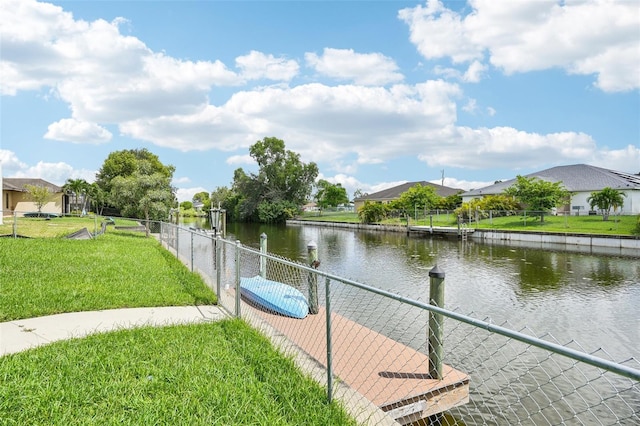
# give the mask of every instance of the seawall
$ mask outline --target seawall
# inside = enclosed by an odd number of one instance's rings
[[[574,233],[563,233],[557,232],[539,233],[523,231],[508,231],[481,229],[476,229],[467,237],[474,241],[490,244],[506,244],[514,246],[541,248],[595,254],[621,255],[623,256],[640,257],[640,237],[612,235],[597,235]],[[288,225],[316,226],[358,230],[408,233],[406,226],[335,222],[289,220]]]

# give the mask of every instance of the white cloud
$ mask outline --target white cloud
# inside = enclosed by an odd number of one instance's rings
[[[471,83],[476,83],[480,81],[484,77],[485,71],[486,73],[488,67],[477,60],[472,62],[469,66],[467,70],[462,77],[463,81]]]
[[[226,163],[230,165],[251,165],[256,164],[255,160],[248,154],[244,155],[237,155],[231,156],[227,158]]]
[[[612,0],[559,2],[555,0],[517,1],[474,0],[470,2],[472,12],[464,15],[448,9],[438,0],[429,0],[426,5],[401,10],[398,16],[410,26],[410,39],[426,59],[450,58],[455,63],[477,62],[478,66],[468,68],[467,77],[475,81],[482,75],[480,62],[486,55],[493,66],[503,70],[506,74],[556,68],[562,68],[569,74],[597,75],[596,86],[604,91],[610,92],[634,90],[640,88],[640,52],[638,48],[638,28],[640,24],[637,2]]]
[[[193,197],[196,193],[205,192],[210,193],[210,190],[200,187],[193,187],[191,188],[178,188],[176,192],[176,196],[179,203],[186,201],[192,201]]]
[[[181,176],[183,177],[174,177],[172,181],[173,186],[174,185],[185,184],[191,182],[191,180],[190,178],[186,176]]]
[[[0,149],[0,163],[2,166],[2,173],[3,177],[16,178],[40,178],[60,186],[64,184],[67,179],[83,179],[90,183],[95,181],[96,170],[78,169],[66,163],[62,162],[53,163],[40,161],[36,165],[32,166],[20,160],[14,152],[7,150]]]
[[[357,53],[350,49],[341,49],[325,48],[321,57],[314,53],[306,53],[305,58],[308,66],[313,68],[319,73],[328,77],[343,81],[352,82],[359,85],[383,85],[400,82],[405,78],[398,70],[398,67],[393,60],[378,53]]]
[[[48,126],[48,130],[44,136],[44,138],[79,143],[89,143],[98,144],[105,143],[111,140],[112,134],[104,128],[94,123],[86,122],[73,119],[63,119]]]
[[[485,75],[488,68],[487,66],[476,60],[474,60],[468,67],[464,73],[457,69],[448,67],[444,67],[440,65],[436,65],[432,71],[437,75],[439,75],[452,80],[456,80],[467,83],[479,83]]]
[[[4,94],[14,95],[20,90],[32,90],[47,86],[52,87],[60,98],[69,104],[75,120],[96,123],[113,123],[163,115],[193,113],[202,109],[207,103],[207,96],[212,87],[242,84],[243,79],[219,61],[184,61],[153,52],[137,38],[120,34],[119,26],[123,21],[119,18],[110,23],[100,19],[92,22],[73,19],[72,15],[59,7],[27,0],[5,0],[3,4],[2,29],[1,33],[3,50],[1,68],[3,75],[0,91]]]
[[[340,173],[333,176],[326,176],[321,173],[318,177],[318,180],[323,179],[333,184],[341,184],[342,187],[346,189],[348,198],[352,201],[355,190],[359,190],[363,193],[371,194],[377,192],[403,184],[407,182],[407,180],[387,182],[380,182],[373,184],[371,184],[359,181],[356,177]]]
[[[215,149],[227,151],[250,146],[256,139],[253,132],[260,131],[264,126],[259,118],[254,119],[239,112],[223,107],[209,105],[204,107],[198,112],[190,114],[179,114],[138,119],[121,123],[119,127],[122,134],[138,139],[149,141],[157,145],[183,151]]]
[[[444,67],[437,65],[433,70],[434,74],[441,76],[447,79],[463,81],[463,74],[458,70],[454,68]]]
[[[445,177],[444,182],[444,186],[452,188],[462,189],[468,191],[474,189],[481,188],[492,185],[496,182],[493,181],[488,182],[486,181],[472,181],[462,180],[455,178],[449,177]],[[429,182],[440,185],[443,184],[443,180],[432,180]]]
[[[325,176],[321,173],[318,177],[318,179],[324,179],[333,184],[339,184],[345,189],[347,193],[347,197],[351,200],[354,198],[353,195],[355,191],[359,189],[363,192],[368,192],[369,186],[368,184],[359,181],[356,177],[344,174],[337,174],[333,176]]]
[[[20,160],[14,152],[8,150],[0,149],[0,163],[2,166],[2,170],[3,176],[12,177],[12,174],[24,169],[25,169],[29,166]]]
[[[294,60],[287,60],[283,58],[277,58],[272,55],[267,55],[261,52],[256,51],[252,51],[247,55],[236,57],[236,66],[242,70],[242,76],[248,79],[259,79],[264,78],[277,81],[289,81],[297,75],[299,70],[299,64]]]
[[[539,167],[552,162],[556,164],[579,162],[591,158],[596,150],[596,145],[591,137],[583,133],[567,132],[544,134],[529,133],[508,127],[485,128],[475,129],[464,127],[457,127],[443,131],[440,135],[440,143],[431,143],[428,150],[422,150],[418,157],[422,161],[432,166],[446,166],[473,169],[488,169],[500,164],[514,169],[525,167]]]
[[[55,184],[61,186],[69,179],[83,179],[90,183],[94,182],[96,171],[84,169],[77,169],[66,163],[62,162],[52,163],[40,161],[34,166],[30,166],[15,172],[6,177],[27,178],[39,178]]]
[[[317,83],[250,88],[234,93],[224,104],[211,105],[208,96],[219,86],[237,86],[258,78],[288,83],[300,73],[297,61],[256,51],[236,58],[237,74],[220,61],[187,61],[151,51],[141,40],[119,33],[123,20],[85,22],[56,6],[27,0],[2,1],[2,51],[0,92],[12,96],[20,91],[48,88],[71,108],[71,116],[51,124],[45,137],[81,143],[101,143],[113,138],[106,125],[115,124],[123,136],[181,151],[217,149],[234,154],[269,135],[286,140],[287,148],[301,154],[302,160],[326,164],[347,187],[373,193],[383,187],[362,185],[352,176],[361,164],[382,164],[392,158],[417,156],[430,165],[479,169],[499,166],[534,167],[553,161],[558,163],[599,161],[633,166],[638,157],[637,150],[600,150],[590,136],[577,132],[538,134],[507,127],[473,129],[457,126],[457,102],[463,95],[459,85],[436,79],[407,85],[394,60],[379,53],[358,53],[350,49],[324,49],[322,54],[308,53],[305,61],[316,73],[348,83],[336,86]],[[478,0],[471,2],[472,13],[463,16],[434,1],[398,13],[411,27],[411,39],[427,59],[448,58],[462,70],[440,66],[434,72],[461,82],[478,82],[488,70],[488,60],[506,73],[561,67],[570,73],[597,74],[600,89],[612,91],[638,86],[637,25],[637,14],[628,13],[629,2],[511,2]],[[19,173],[69,177],[76,172],[64,163],[42,163],[31,168],[8,154],[3,157],[3,169]],[[496,114],[470,98],[462,109],[472,113]],[[225,161],[231,165],[255,164],[249,155],[232,155]],[[584,17],[586,24],[571,20]]]
[[[221,107],[208,106],[197,114],[166,116],[123,123],[120,127],[121,132],[126,135],[183,151],[214,149],[229,151],[247,147],[267,136],[276,135],[287,142],[287,148],[301,154],[305,161],[329,161],[337,163],[354,153],[359,164],[377,164],[391,156],[411,155],[415,150],[415,145],[436,129],[454,124],[456,117],[456,106],[453,98],[460,94],[458,86],[440,81],[428,81],[414,86],[398,85],[388,88],[346,85],[333,87],[315,83],[293,87],[268,87],[257,90],[237,92]]]
[[[640,173],[640,147],[631,145],[629,145],[622,149],[608,150],[610,149],[600,149],[593,153],[588,163],[589,164],[600,167],[635,174]]]
[[[461,108],[466,112],[467,112],[471,114],[475,114],[478,110],[477,102],[476,99],[471,98],[467,100],[469,101]]]

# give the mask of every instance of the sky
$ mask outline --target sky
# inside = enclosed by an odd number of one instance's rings
[[[175,166],[174,181],[179,201],[190,200],[195,193],[232,185],[234,169],[257,172],[257,166],[249,154],[250,146],[266,137],[277,137],[305,163],[316,162],[321,178],[345,187],[350,198],[356,190],[371,193],[409,181],[429,181],[466,191],[555,166],[582,163],[630,173],[640,173],[640,4],[637,0],[559,1],[535,0],[404,1],[160,1],[60,1],[6,0],[0,1],[0,161],[3,177],[41,178],[61,186],[68,179],[84,179],[91,183],[110,152],[145,148],[157,155],[163,164]]]

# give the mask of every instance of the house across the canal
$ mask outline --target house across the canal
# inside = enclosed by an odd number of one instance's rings
[[[554,167],[526,175],[525,177],[534,177],[551,182],[560,182],[572,195],[569,203],[558,208],[557,213],[562,214],[588,215],[591,209],[587,200],[593,192],[597,192],[607,187],[620,191],[625,195],[623,205],[619,213],[626,215],[640,214],[640,174],[632,174],[583,164]],[[515,178],[482,188],[469,191],[461,194],[463,202],[468,202],[485,196],[501,194],[506,189],[516,183]]]
[[[367,201],[372,202],[376,202],[386,204],[399,198],[402,193],[417,185],[433,187],[435,190],[436,194],[442,197],[446,197],[463,192],[465,190],[440,185],[425,181],[419,181],[415,182],[407,182],[397,186],[374,193],[365,195],[354,199],[354,207],[357,212]]]
[[[35,203],[30,197],[26,188],[27,185],[40,186],[47,188],[50,192],[50,197],[46,204],[42,207],[42,213],[65,214],[65,208],[68,204],[68,197],[64,192],[62,188],[45,180],[36,178],[2,178],[2,215],[9,215],[16,211],[20,216],[26,213],[38,211],[38,209]]]

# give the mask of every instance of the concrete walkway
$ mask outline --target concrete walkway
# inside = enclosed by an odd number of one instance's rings
[[[159,326],[176,324],[197,323],[219,320],[228,317],[227,313],[220,306],[190,306],[135,308],[118,309],[86,312],[67,313],[41,317],[17,320],[0,323],[0,356],[19,352],[28,349],[60,340],[82,337],[91,334],[127,328],[139,327],[148,325]]]

